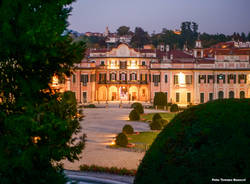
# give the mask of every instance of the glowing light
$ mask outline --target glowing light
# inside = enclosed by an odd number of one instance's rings
[[[32,142],[36,144],[37,144],[39,140],[40,140],[42,139],[38,136],[36,136],[32,138]]]
[[[111,145],[115,145],[115,140],[114,140],[109,144]]]
[[[248,84],[250,84],[250,74],[248,74],[247,81]]]
[[[129,69],[138,69],[140,67],[137,65],[137,61],[136,60],[132,60],[130,63]]]
[[[54,87],[58,85],[58,81],[59,81],[57,76],[53,76],[52,79],[52,87]]]
[[[180,73],[178,74],[179,78],[179,84],[182,86],[186,85],[185,84],[185,75],[182,73]]]

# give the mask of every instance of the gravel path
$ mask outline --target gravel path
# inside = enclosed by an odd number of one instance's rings
[[[120,168],[124,167],[128,169],[137,169],[140,162],[144,155],[144,153],[131,152],[113,149],[107,148],[107,147],[114,139],[117,133],[121,132],[122,128],[126,123],[132,125],[135,131],[148,131],[149,129],[148,124],[141,122],[128,121],[128,115],[131,109],[107,108],[95,108],[93,109],[84,109],[84,113],[85,117],[81,124],[83,131],[87,136],[86,146],[81,155],[81,159],[72,163],[67,161],[63,161],[65,169],[74,170],[79,170],[79,166],[82,164],[92,165],[93,164],[100,166],[111,167],[116,167]],[[155,112],[155,110],[150,110],[146,109],[145,113]]]

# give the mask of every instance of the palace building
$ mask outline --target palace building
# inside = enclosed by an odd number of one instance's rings
[[[211,100],[225,98],[250,98],[250,47],[240,47],[239,42],[227,42],[218,44],[210,48],[204,49],[200,40],[197,40],[194,48],[190,53],[187,49],[181,50],[172,50],[167,46],[162,45],[153,50],[146,47],[143,49],[132,48],[128,45],[123,43],[115,48],[99,49],[90,49],[86,52],[86,56],[81,63],[77,65],[73,75],[66,82],[65,89],[75,92],[78,103],[86,103],[116,101],[130,101],[153,102],[154,96],[157,92],[162,92],[166,93],[168,102],[176,103],[181,106],[185,106],[189,104],[195,104],[204,103]]]

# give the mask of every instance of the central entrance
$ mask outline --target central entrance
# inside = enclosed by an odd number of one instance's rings
[[[119,88],[120,96],[120,100],[128,101],[128,91],[127,87],[124,86]]]

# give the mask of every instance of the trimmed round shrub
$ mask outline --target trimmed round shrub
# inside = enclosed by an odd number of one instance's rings
[[[127,134],[121,133],[119,133],[116,137],[115,141],[116,145],[123,146],[121,147],[126,147],[128,143],[128,139],[126,135]]]
[[[154,103],[153,101],[154,106],[158,106],[160,108],[164,108],[162,107],[167,106],[167,95],[163,92],[157,92],[154,97]]]
[[[170,112],[178,112],[179,110],[179,108],[177,104],[172,104],[170,108]]]
[[[141,103],[136,102],[132,104],[131,107],[132,108],[133,108],[138,111],[139,114],[143,114],[144,112],[144,111],[143,107]]]
[[[123,133],[128,134],[133,134],[134,132],[134,130],[132,126],[128,124],[124,125],[124,126],[122,130]]]
[[[150,129],[153,130],[161,130],[163,128],[162,119],[157,119],[151,123],[150,124]]]
[[[250,167],[250,159],[249,155],[250,151],[250,99],[226,99],[222,100],[218,100],[194,106],[178,114],[162,131],[158,136],[144,157],[138,169],[134,182],[136,184],[153,184],[151,183],[168,184],[185,183],[200,184],[211,183],[211,178],[244,178],[249,179]]]
[[[159,113],[155,113],[157,114],[154,114],[152,118],[152,122],[153,122],[159,119],[163,119],[162,118]]]
[[[137,110],[135,110],[135,109],[131,111],[129,115],[129,119],[132,121],[140,120],[140,115]]]

